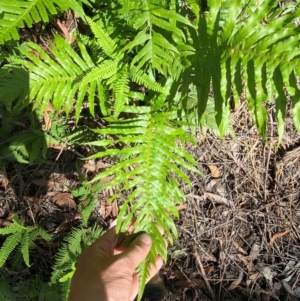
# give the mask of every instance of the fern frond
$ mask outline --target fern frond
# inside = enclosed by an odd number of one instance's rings
[[[127,101],[128,101],[129,89],[129,85],[128,72],[127,67],[123,67],[123,68],[118,74],[115,82],[114,83],[115,98],[114,107],[114,117],[118,117],[122,110],[124,106],[128,104]]]
[[[11,64],[7,64],[0,68],[0,104],[3,104],[10,112],[13,101],[18,100],[23,101],[28,94],[29,82],[29,76],[27,72],[18,66]]]
[[[8,237],[7,237],[0,250],[0,267],[2,267],[13,250],[14,250],[21,240],[22,236],[22,230],[21,232],[20,230],[16,232]]]
[[[125,107],[125,112],[140,112],[136,118],[114,121],[105,129],[99,129],[95,131],[101,135],[116,135],[116,140],[105,140],[105,144],[113,146],[121,140],[127,147],[121,150],[113,149],[97,153],[89,158],[95,158],[110,155],[121,155],[120,161],[95,177],[92,181],[94,183],[108,176],[113,178],[108,187],[112,187],[127,191],[128,197],[121,207],[119,214],[120,218],[117,223],[117,231],[125,231],[131,222],[134,214],[136,217],[136,232],[145,231],[153,238],[153,254],[159,254],[166,260],[166,250],[164,239],[158,230],[157,226],[164,230],[170,242],[177,236],[177,231],[171,216],[179,216],[175,205],[182,203],[183,195],[173,178],[177,177],[189,184],[189,178],[180,170],[178,166],[199,173],[195,166],[196,162],[188,153],[177,146],[177,140],[186,141],[190,139],[190,135],[186,134],[182,127],[170,127],[170,114],[150,112],[148,107],[131,108]],[[132,206],[130,212],[127,216],[129,202]],[[147,274],[143,267],[143,276]]]
[[[24,231],[23,236],[22,234],[21,246],[21,250],[25,264],[29,267],[30,266],[29,261],[29,235],[28,231]]]
[[[98,24],[94,22],[89,18],[87,18],[87,20],[90,26],[93,33],[97,39],[99,44],[99,45],[108,57],[113,58],[115,58],[117,54],[116,49],[117,49],[117,45],[110,37],[105,30],[102,29],[99,24]]]
[[[105,61],[96,67],[94,68],[85,75],[81,82],[81,87],[86,84],[98,79],[106,79],[111,77],[117,73],[117,62],[116,62],[112,60],[107,60]]]
[[[180,55],[180,51],[178,49],[178,44],[186,39],[185,35],[181,27],[186,26],[192,26],[189,20],[176,11],[176,6],[169,5],[172,9],[163,8],[161,1],[145,0],[137,2],[135,1],[129,1],[126,9],[124,6],[122,12],[124,12],[126,20],[137,32],[137,33],[127,45],[123,48],[122,52],[127,50],[132,51],[135,55],[132,60],[131,66],[136,66],[139,70],[146,66],[147,69],[149,65],[165,76],[170,75],[176,79],[176,73],[181,72],[183,68]],[[171,68],[174,61],[179,65],[178,71]],[[131,15],[131,18],[126,18],[127,14]]]
[[[139,84],[141,84],[150,89],[154,91],[162,93],[166,95],[168,95],[168,91],[162,87],[159,83],[156,82],[141,70],[133,66],[131,68],[130,66],[129,76],[133,81]]]
[[[65,301],[67,300],[70,291],[71,281],[75,268],[75,264],[79,256],[84,248],[85,248],[95,241],[102,234],[102,230],[96,225],[88,229],[73,229],[71,233],[66,237],[56,256],[55,264],[53,266],[53,271],[51,275],[50,286],[54,286],[59,287],[60,295],[60,300]]]
[[[74,0],[66,0],[62,1],[56,0],[29,0],[25,1],[19,0],[16,1],[2,0],[0,4],[0,12],[2,16],[0,23],[0,45],[7,41],[11,39],[17,40],[19,37],[18,29],[23,28],[26,26],[31,28],[33,24],[41,21],[45,22],[49,22],[49,16],[54,15],[58,13],[58,11],[63,11],[70,8],[84,18],[84,12],[81,5],[78,1]]]
[[[299,47],[300,38],[292,21],[300,12],[279,17],[276,13],[275,2],[271,0],[265,1],[259,7],[251,6],[251,13],[243,6],[245,2],[237,0],[232,5],[225,1],[221,2],[208,1],[209,13],[200,15],[198,26],[198,39],[193,39],[192,46],[196,49],[192,66],[199,77],[199,83],[196,77],[193,81],[197,88],[198,108],[198,113],[200,121],[205,112],[208,99],[208,88],[212,82],[215,104],[214,108],[216,112],[215,118],[221,135],[224,134],[230,122],[230,106],[229,102],[232,90],[235,98],[239,98],[245,90],[249,107],[258,130],[265,140],[266,136],[267,112],[263,103],[276,100],[276,115],[278,119],[279,141],[282,137],[284,126],[284,119],[286,99],[283,92],[290,85],[289,78],[294,72],[298,75],[300,61],[299,56],[300,52]],[[263,24],[264,17],[270,17],[268,24]],[[195,33],[192,28],[189,33],[195,37]],[[188,72],[194,72],[190,68]]]
[[[73,229],[71,233],[65,238],[63,243],[61,247],[56,255],[55,263],[53,267],[53,271],[51,275],[51,283],[53,284],[59,281],[59,280],[67,271],[71,270],[71,266],[76,260],[82,250],[81,242],[82,238],[86,231],[87,230],[81,229]]]
[[[70,111],[76,93],[78,93],[80,84],[77,79],[90,69],[95,67],[91,60],[83,60],[66,41],[61,36],[54,35],[55,42],[51,46],[51,51],[55,56],[55,60],[50,57],[40,46],[31,42],[26,43],[22,46],[21,51],[27,60],[14,59],[14,61],[25,67],[28,70],[30,78],[29,84],[30,90],[29,97],[29,101],[34,102],[34,108],[40,107],[43,109],[51,100],[55,109],[58,111],[63,107],[67,115]],[[85,85],[80,87],[80,92],[82,96],[86,95],[90,85]],[[87,58],[87,52],[81,43],[80,48],[84,57]],[[11,83],[18,83],[18,78],[12,78]],[[78,107],[76,107],[77,111],[75,115],[79,116]]]

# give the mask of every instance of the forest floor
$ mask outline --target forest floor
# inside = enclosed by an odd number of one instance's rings
[[[245,101],[241,103],[231,117],[236,137],[227,137],[220,139],[208,132],[204,133],[198,132],[198,146],[185,146],[195,158],[202,175],[189,174],[193,186],[182,186],[186,196],[186,203],[180,207],[180,217],[176,222],[180,237],[169,249],[168,261],[160,272],[166,287],[167,300],[195,301],[200,300],[258,300],[262,301],[281,300],[300,300],[300,136],[294,128],[289,109],[282,144],[278,147],[277,128],[274,119],[274,107],[268,107],[269,117],[267,143],[263,142],[251,120]],[[80,215],[77,211],[78,200],[72,196],[70,188],[80,186],[79,176],[80,172],[88,180],[98,172],[106,168],[111,162],[99,161],[81,161],[80,150],[67,149],[62,145],[57,145],[50,149],[46,160],[38,164],[28,165],[9,162],[0,174],[0,226],[9,226],[13,214],[18,213],[28,224],[38,224],[57,237],[51,248],[40,249],[34,259],[45,277],[49,274],[53,257],[63,238],[72,228],[80,225]],[[106,229],[116,219],[122,199],[111,204],[106,201],[113,192],[105,191],[97,197],[99,201],[92,215],[91,223],[96,222]]]
[[[176,222],[180,237],[169,249],[168,261],[160,272],[166,287],[167,300],[204,301],[254,300],[259,301],[293,301],[300,300],[300,136],[293,125],[290,108],[288,109],[282,143],[279,147],[274,105],[268,107],[269,120],[266,144],[264,143],[250,117],[245,100],[241,102],[232,115],[232,120],[235,136],[221,139],[209,132],[197,132],[198,145],[185,147],[196,158],[201,175],[189,174],[192,186],[181,185],[186,197],[186,202],[180,208],[180,217]],[[65,236],[70,232],[71,228],[81,226],[81,217],[77,209],[79,201],[71,195],[71,188],[80,186],[80,175],[87,180],[113,163],[104,161],[82,160],[88,153],[88,148],[69,148],[64,145],[53,145],[48,152],[47,159],[37,164],[27,165],[9,161],[0,172],[0,227],[10,226],[13,214],[18,214],[25,223],[39,225],[57,237],[51,245],[39,246],[33,259],[34,272],[41,274],[46,281],[50,274],[54,256]],[[97,223],[107,230],[117,217],[122,198],[112,203],[107,202],[113,191],[104,191],[98,198],[98,203],[91,217],[90,223]],[[63,121],[70,126],[70,121]]]

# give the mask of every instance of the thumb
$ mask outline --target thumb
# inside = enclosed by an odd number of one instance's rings
[[[120,254],[120,258],[125,259],[126,259],[131,266],[132,270],[134,271],[139,264],[146,258],[150,250],[152,241],[150,236],[144,233],[140,235],[128,246],[128,247],[124,252]]]

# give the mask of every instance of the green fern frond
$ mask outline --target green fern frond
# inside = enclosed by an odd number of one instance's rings
[[[127,105],[129,92],[129,85],[128,72],[127,67],[123,67],[123,68],[118,74],[114,83],[115,98],[114,107],[114,117],[118,117],[122,110],[125,104],[126,105]]]
[[[30,266],[29,261],[29,252],[31,248],[35,246],[34,241],[38,238],[40,233],[48,240],[52,239],[47,233],[45,236],[45,231],[32,226],[27,227],[22,224],[17,215],[13,217],[13,222],[10,226],[0,230],[0,235],[10,235],[6,239],[0,251],[0,267],[3,266],[8,257],[11,253],[17,246],[20,242],[20,249],[24,261],[27,266]]]
[[[90,216],[98,200],[97,196],[99,192],[101,192],[106,186],[105,184],[101,183],[98,185],[92,185],[88,182],[87,181],[83,181],[80,187],[71,190],[74,197],[79,198],[80,202],[78,208],[80,212],[81,213],[83,226],[87,226]]]
[[[116,62],[112,60],[107,60],[105,61],[96,67],[94,68],[86,74],[81,82],[81,87],[86,84],[98,79],[105,79],[109,78],[113,76],[117,73],[117,62]]]
[[[0,104],[3,104],[10,112],[13,101],[18,100],[23,101],[28,94],[29,82],[29,77],[28,73],[19,66],[16,66],[12,64],[7,64],[0,68]]]
[[[67,301],[70,290],[71,283],[71,279],[75,270],[75,264],[77,261],[78,257],[82,252],[84,248],[85,248],[95,241],[103,233],[101,228],[96,225],[88,229],[73,229],[71,233],[65,238],[63,243],[56,255],[55,263],[53,266],[53,271],[51,275],[50,286],[58,285],[60,294],[60,300]]]
[[[166,95],[168,95],[168,91],[162,87],[159,83],[156,82],[152,79],[146,74],[141,70],[133,66],[131,67],[130,68],[130,72],[129,76],[132,80],[133,81],[139,84],[141,84],[150,89],[154,91],[162,93]]]
[[[126,20],[137,32],[130,42],[123,48],[122,52],[129,50],[135,54],[130,65],[135,66],[139,69],[146,66],[150,63],[152,67],[165,76],[171,75],[174,79],[183,69],[180,54],[178,47],[179,44],[184,42],[186,38],[182,28],[186,26],[191,27],[192,25],[190,21],[176,11],[176,6],[171,4],[169,8],[164,8],[165,4],[160,1],[144,0],[139,2],[133,1],[129,1],[125,9],[125,2],[122,11]],[[172,65],[175,60],[179,67],[177,70],[172,69]],[[129,14],[131,18],[126,18]]]
[[[29,101],[34,102],[33,107],[43,109],[51,100],[55,109],[58,111],[63,107],[66,113],[69,113],[76,95],[79,91],[80,84],[77,79],[90,69],[95,67],[91,60],[87,59],[88,55],[83,45],[79,43],[82,55],[86,59],[82,59],[66,41],[61,36],[54,35],[55,42],[51,46],[52,53],[55,57],[55,61],[39,46],[31,42],[25,43],[20,50],[27,60],[14,59],[14,61],[24,67],[28,70],[30,79],[29,84],[30,90],[29,97]],[[88,90],[95,83],[91,82],[90,85],[85,85],[80,87],[80,94],[82,98],[87,94]],[[11,84],[18,83],[18,78],[12,78]],[[76,116],[79,117],[80,108],[76,107]]]
[[[111,58],[115,58],[117,54],[116,49],[117,51],[117,45],[110,37],[105,30],[104,30],[99,26],[101,25],[94,22],[89,18],[87,18],[87,19],[92,31],[96,38],[98,42],[98,44],[102,49],[107,56]]]
[[[298,74],[300,61],[299,56],[300,52],[299,47],[300,37],[292,21],[299,15],[299,11],[280,17],[276,13],[276,4],[273,0],[265,1],[258,7],[252,6],[250,14],[242,2],[237,0],[232,5],[227,2],[208,1],[209,12],[200,16],[198,23],[198,39],[194,38],[192,46],[195,50],[193,66],[198,77],[193,80],[197,88],[198,106],[198,112],[200,121],[205,111],[208,98],[209,87],[211,81],[214,95],[216,116],[215,117],[221,135],[223,135],[230,122],[230,97],[233,90],[236,102],[245,90],[249,107],[258,130],[265,140],[266,137],[267,112],[264,106],[264,102],[276,101],[276,115],[278,119],[279,142],[283,135],[286,98],[283,92],[285,88],[290,86],[289,79],[292,73]],[[295,125],[300,117],[293,114]],[[270,17],[267,24],[262,20],[266,17]],[[195,37],[195,33],[192,28],[189,33]]]
[[[84,229],[73,229],[73,230],[64,241],[61,248],[59,250],[56,255],[56,259],[51,276],[51,283],[53,284],[57,282],[63,275],[71,269],[72,264],[80,253],[82,249],[80,243],[85,231]]]
[[[71,233],[66,237],[56,256],[55,264],[53,266],[53,271],[51,275],[51,284],[58,283],[61,278],[68,273],[73,270],[73,266],[76,262],[78,257],[81,253],[83,249],[92,243],[101,235],[102,231],[97,225],[88,229],[73,229]]]
[[[58,11],[64,11],[70,8],[77,13],[83,18],[85,14],[79,1],[73,0],[66,0],[62,1],[56,0],[26,0],[28,1],[22,0],[12,1],[6,0],[2,0],[0,4],[0,13],[2,16],[0,22],[0,45],[9,40],[12,39],[16,40],[19,39],[19,35],[18,30],[26,26],[30,28],[33,24],[41,21],[45,22],[49,22],[49,16],[54,15],[58,13]]]
[[[22,236],[21,245],[21,250],[25,264],[29,267],[30,266],[29,261],[29,233],[26,231],[25,230]]]
[[[153,238],[152,254],[160,254],[166,260],[167,253],[163,237],[157,229],[157,225],[164,230],[170,242],[177,236],[177,231],[171,216],[179,217],[176,205],[182,203],[183,195],[173,177],[177,177],[190,184],[188,177],[177,166],[199,173],[195,166],[196,162],[190,155],[176,144],[177,140],[186,141],[192,138],[180,127],[170,126],[170,114],[150,112],[148,107],[131,108],[125,107],[126,112],[136,113],[140,112],[136,118],[114,121],[105,129],[94,130],[101,135],[116,135],[116,140],[104,140],[107,146],[116,144],[121,141],[129,147],[119,150],[114,148],[95,154],[89,158],[120,155],[120,161],[95,177],[92,181],[92,184],[106,177],[113,177],[112,181],[107,186],[126,191],[128,197],[120,209],[117,225],[117,231],[125,231],[131,222],[134,215],[136,216],[136,232],[145,231]],[[127,215],[129,202],[132,210]]]
[[[3,244],[0,250],[0,267],[2,267],[13,250],[14,250],[21,240],[22,236],[22,231],[18,231],[8,237]]]

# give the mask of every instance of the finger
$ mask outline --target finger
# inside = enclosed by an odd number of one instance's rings
[[[124,252],[119,255],[121,260],[123,258],[130,267],[133,272],[139,264],[145,259],[147,255],[150,250],[152,242],[150,236],[144,233],[140,235],[128,246],[128,247]]]
[[[146,282],[147,283],[153,276],[157,274],[157,273],[161,268],[163,264],[163,260],[159,255],[156,259],[156,263],[155,267],[152,263],[150,266],[150,273],[148,278]],[[138,292],[139,286],[139,279],[138,274],[134,274],[133,276],[132,289],[132,300],[135,298]]]
[[[114,226],[107,231],[98,239],[93,243],[90,247],[94,249],[98,254],[103,256],[104,257],[109,257],[114,255],[114,250],[116,238],[116,230]]]

